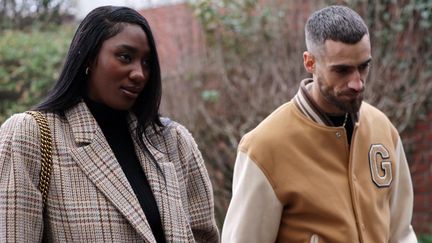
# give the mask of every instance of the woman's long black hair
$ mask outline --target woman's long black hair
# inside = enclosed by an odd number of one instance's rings
[[[118,34],[123,28],[125,24],[135,24],[140,26],[146,34],[151,53],[150,68],[150,77],[144,89],[139,96],[132,107],[132,111],[137,117],[138,121],[137,134],[136,134],[144,148],[148,152],[143,140],[143,133],[148,140],[145,130],[149,126],[157,135],[163,125],[160,119],[159,110],[162,90],[159,60],[153,35],[146,19],[136,11],[128,7],[104,6],[92,10],[83,20],[76,31],[71,43],[63,68],[56,83],[45,99],[40,104],[35,107],[36,110],[52,112],[60,114],[80,102],[86,94],[86,90],[88,78],[86,74],[86,69],[97,57],[104,41]]]

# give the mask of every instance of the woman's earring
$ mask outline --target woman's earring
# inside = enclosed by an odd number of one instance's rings
[[[86,75],[90,74],[89,73],[89,69],[90,71],[89,67],[86,67],[85,72]]]

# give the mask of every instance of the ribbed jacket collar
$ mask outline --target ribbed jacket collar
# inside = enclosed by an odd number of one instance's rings
[[[335,126],[328,116],[320,109],[316,103],[312,98],[309,93],[312,85],[313,79],[305,79],[301,81],[300,87],[298,91],[293,100],[298,109],[308,118],[317,123],[321,125],[328,126]],[[350,113],[351,118],[350,120],[355,124],[358,120],[359,114],[358,112],[354,114]]]

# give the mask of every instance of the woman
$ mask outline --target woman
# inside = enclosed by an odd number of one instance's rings
[[[180,124],[161,118],[158,113],[161,96],[161,78],[158,57],[152,33],[147,22],[138,12],[126,7],[105,6],[93,10],[80,24],[72,41],[60,78],[45,100],[35,108],[47,118],[53,141],[52,154],[53,163],[47,201],[43,204],[42,195],[38,188],[41,167],[40,132],[35,119],[27,113],[17,114],[8,119],[0,129],[0,242],[31,242],[44,240],[55,242],[218,242],[218,233],[214,219],[212,188],[200,153],[190,133]]]

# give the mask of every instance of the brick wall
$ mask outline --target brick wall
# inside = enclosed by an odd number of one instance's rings
[[[147,20],[151,27],[156,43],[162,70],[162,75],[166,77],[171,75],[175,75],[176,71],[186,68],[191,66],[191,62],[198,61],[200,60],[199,56],[203,55],[205,49],[203,33],[196,18],[186,4],[180,3],[154,8],[144,9],[139,11]]]
[[[432,111],[430,111],[427,119],[419,120],[414,127],[402,135],[404,144],[407,144],[406,148],[407,156],[409,160],[410,166],[414,189],[414,204],[413,227],[418,234],[432,233],[432,154]]]

